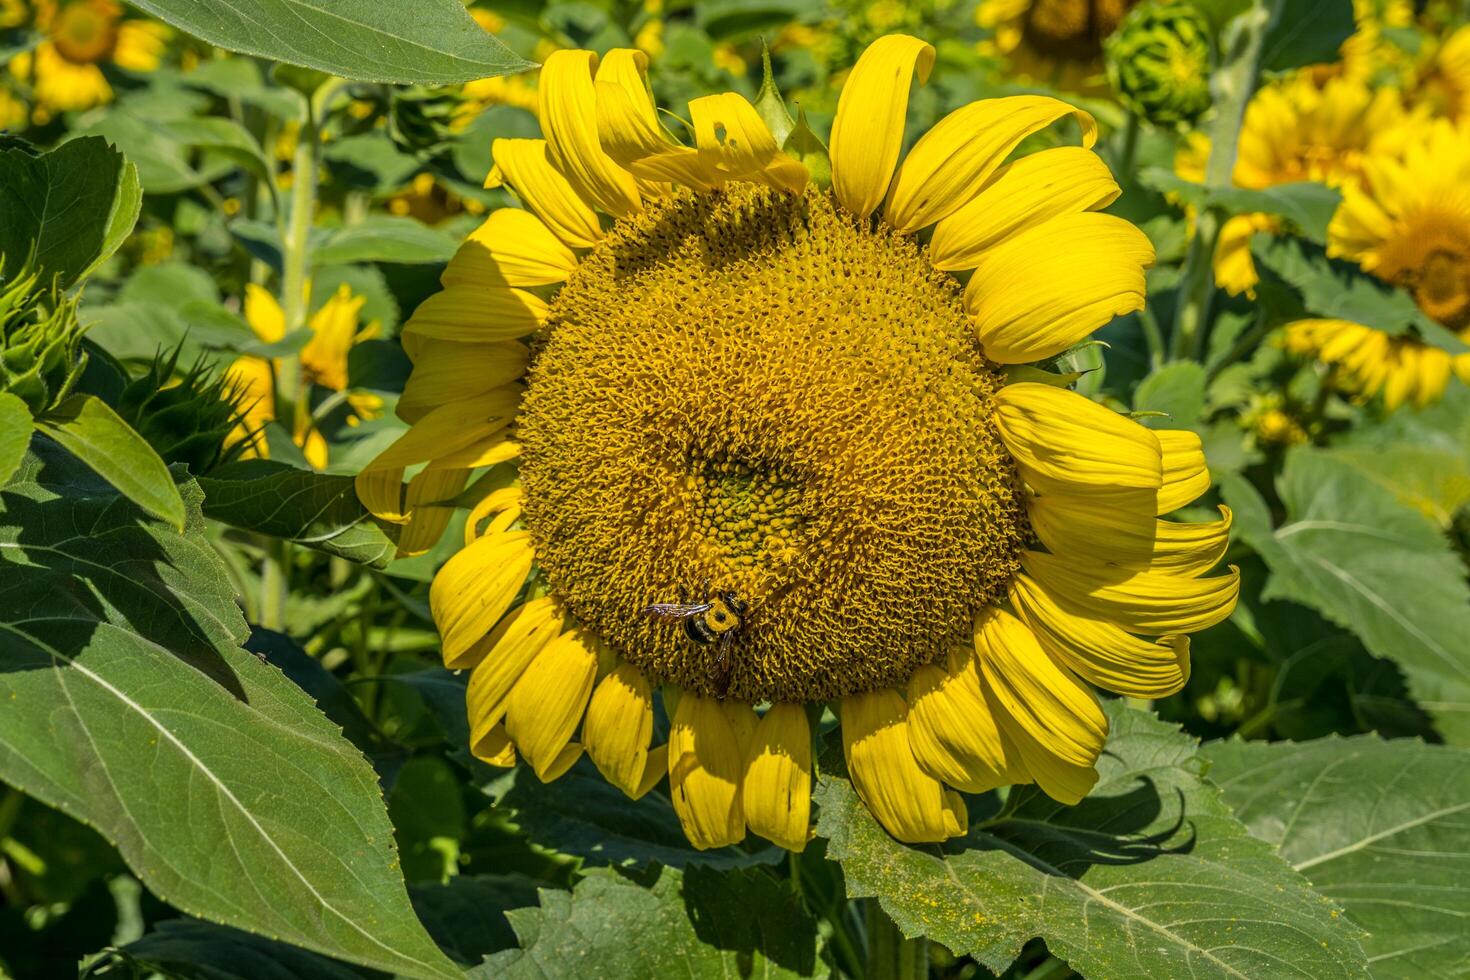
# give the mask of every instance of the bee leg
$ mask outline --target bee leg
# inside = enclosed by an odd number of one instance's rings
[[[719,640],[716,647],[716,655],[710,669],[709,676],[717,697],[720,701],[724,699],[730,686],[733,664],[729,651],[733,638],[733,632],[726,632]]]

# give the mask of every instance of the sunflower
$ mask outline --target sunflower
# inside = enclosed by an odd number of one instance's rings
[[[986,48],[1003,57],[1012,73],[1074,92],[1106,91],[1106,82],[1103,72],[1103,44],[1138,0],[983,0],[976,8],[976,23],[993,34]]]
[[[927,79],[935,49],[912,36],[886,35],[862,53],[841,91],[831,135],[831,190],[818,189],[737,93],[691,101],[692,148],[661,129],[641,51],[558,51],[544,63],[540,85],[543,140],[496,140],[494,163],[527,208],[492,211],[443,272],[444,290],[418,307],[403,334],[415,367],[397,408],[411,428],[358,476],[361,500],[423,548],[437,538],[473,469],[515,461],[515,473],[470,510],[463,548],[440,569],[429,595],[447,667],[468,670],[472,752],[498,766],[522,756],[541,780],[555,779],[585,753],[608,780],[636,798],[667,774],[673,806],[695,847],[722,847],[753,833],[797,851],[809,837],[813,726],[825,705],[835,712],[853,784],[876,818],[901,841],[938,841],[966,831],[965,793],[1029,781],[1073,804],[1092,787],[1108,723],[1088,682],[1141,698],[1176,692],[1188,676],[1188,634],[1230,615],[1239,576],[1203,576],[1223,556],[1230,520],[1181,524],[1158,520],[1209,487],[1199,439],[1190,432],[1153,431],[1061,386],[1009,382],[1005,367],[1058,356],[1116,315],[1140,308],[1152,247],[1133,225],[1098,211],[1119,189],[1094,152],[1094,120],[1053,97],[1022,96],[973,102],[944,117],[900,160],[911,78]],[[1073,115],[1084,142],[1004,162],[1027,135]],[[666,745],[652,745],[656,694],[670,718]]]
[[[1363,180],[1345,188],[1343,199],[1329,226],[1329,255],[1351,260],[1382,280],[1408,290],[1425,314],[1465,340],[1470,340],[1470,127],[1438,119],[1400,151],[1371,159],[1363,165]],[[1306,320],[1288,326],[1285,345],[1294,352],[1312,356],[1333,367],[1337,384],[1352,393],[1368,398],[1381,392],[1389,411],[1408,401],[1421,407],[1441,398],[1452,375],[1470,384],[1470,354],[1452,354],[1408,334],[1391,336],[1369,326],[1341,320]]]
[[[1399,91],[1389,88],[1373,89],[1353,77],[1332,77],[1319,85],[1309,73],[1300,73],[1260,89],[1249,103],[1242,124],[1232,181],[1235,186],[1254,190],[1310,180],[1339,188],[1359,176],[1365,156],[1400,145],[1423,119],[1423,113],[1406,111]],[[1249,248],[1255,233],[1279,231],[1279,221],[1269,214],[1257,213],[1232,216],[1221,228],[1214,257],[1214,271],[1218,285],[1233,295],[1252,292],[1259,279]],[[1190,180],[1203,181],[1210,150],[1210,139],[1196,131],[1181,148],[1175,159],[1176,174]]]
[[[1439,42],[1429,45],[1429,52],[1412,82],[1412,93],[1415,99],[1431,108],[1436,114],[1460,122],[1470,122],[1470,24],[1459,28]]]
[[[32,83],[35,101],[44,117],[55,112],[78,111],[109,102],[114,94],[101,66],[108,63],[130,71],[147,72],[158,68],[170,30],[162,24],[142,19],[124,19],[122,6],[112,0],[33,0],[34,25],[45,37],[32,52],[19,53],[9,64],[14,77]]]
[[[341,395],[349,406],[348,423],[355,426],[361,419],[374,417],[381,408],[381,399],[372,394],[348,391],[348,359],[352,345],[377,335],[379,326],[376,320],[359,329],[360,313],[366,298],[354,295],[345,283],[311,316],[308,326],[312,336],[298,353],[300,378],[304,382]],[[277,418],[276,376],[285,367],[281,360],[246,355],[235,360],[226,371],[235,388],[244,392],[239,422],[226,441],[228,445],[249,442],[241,455],[246,458],[269,456],[262,429]],[[257,284],[247,285],[244,303],[245,318],[259,340],[269,344],[282,340],[286,332],[285,314],[275,297]],[[293,439],[313,468],[324,469],[328,462],[328,445],[303,402],[297,411],[292,429]]]

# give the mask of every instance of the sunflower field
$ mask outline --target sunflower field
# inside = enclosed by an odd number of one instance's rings
[[[239,980],[822,977],[881,980],[1470,978],[1470,5],[1459,0],[40,0],[0,0],[0,978]]]

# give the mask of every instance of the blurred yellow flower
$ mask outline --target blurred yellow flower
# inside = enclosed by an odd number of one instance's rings
[[[31,52],[20,53],[11,60],[10,71],[15,78],[32,83],[37,107],[44,113],[84,110],[111,100],[113,92],[100,66],[109,63],[127,70],[145,72],[157,69],[171,30],[155,21],[123,18],[123,8],[113,0],[34,0],[34,23],[45,39]]]
[[[354,295],[345,283],[308,321],[312,336],[298,354],[301,381],[333,391],[345,392],[348,382],[348,359],[352,345],[378,335],[377,320],[359,329],[359,316],[366,298]],[[268,457],[268,448],[260,430],[277,417],[276,375],[290,366],[284,358],[268,359],[248,355],[237,358],[226,372],[232,381],[246,393],[239,423],[226,441],[228,445],[249,440],[242,457]],[[257,284],[247,286],[243,314],[260,341],[273,344],[286,336],[285,312],[272,294]],[[328,462],[328,443],[314,425],[304,400],[298,407],[292,427],[293,438],[312,467],[323,470]],[[375,416],[381,407],[381,399],[368,393],[350,393],[345,397],[352,411],[348,424]]]
[[[1069,91],[1106,90],[1102,59],[1102,42],[1115,31],[1124,16],[1138,0],[982,0],[976,9],[976,23],[992,32],[992,38],[981,50],[1001,56],[1012,74],[1044,82]]]
[[[1320,85],[1307,73],[1300,73],[1259,89],[1247,108],[1239,138],[1238,154],[1232,177],[1235,186],[1254,190],[1303,181],[1317,181],[1337,188],[1357,178],[1366,155],[1401,145],[1424,120],[1424,112],[1408,112],[1397,89],[1375,89],[1354,78],[1332,77]],[[1278,230],[1277,219],[1263,213],[1232,216],[1222,227],[1215,252],[1215,278],[1220,287],[1233,294],[1252,293],[1259,278],[1249,249],[1253,234]],[[1175,169],[1180,177],[1202,182],[1211,146],[1207,136],[1195,131],[1176,154]]]

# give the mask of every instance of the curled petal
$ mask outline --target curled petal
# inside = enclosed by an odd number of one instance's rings
[[[928,774],[967,793],[982,793],[999,786],[1030,782],[1015,746],[1001,733],[983,693],[973,654],[968,648],[952,652],[945,667],[929,663],[917,669],[908,683],[910,744],[918,764]]]
[[[924,41],[905,35],[886,35],[873,42],[858,59],[842,89],[831,131],[832,188],[840,204],[859,218],[867,218],[884,199],[902,147],[911,81],[916,74],[921,84],[926,81],[935,61],[935,49]]]
[[[687,838],[697,849],[710,849],[737,843],[745,837],[746,826],[740,792],[745,768],[745,720],[732,717],[735,710],[753,713],[748,705],[727,704],[686,691],[680,695],[671,724],[668,746],[668,757],[671,797]]]
[[[436,575],[430,588],[430,610],[442,639],[444,664],[452,670],[472,666],[476,657],[483,653],[479,643],[509,608],[532,566],[534,558],[529,532],[521,531],[479,538],[450,558]]]
[[[1039,492],[1050,493],[1119,488],[1157,489],[1163,481],[1159,440],[1151,430],[1076,393],[1046,384],[1025,382],[1008,385],[996,393],[996,422],[1001,438],[1015,460],[1022,477]]]
[[[512,690],[505,718],[505,730],[540,780],[551,781],[564,773],[582,755],[582,746],[571,741],[588,703],[596,676],[598,661],[594,638],[584,629],[574,629],[555,638],[536,656]]]
[[[545,140],[500,138],[492,142],[492,157],[503,181],[509,185],[527,208],[540,218],[558,239],[571,248],[589,248],[602,239],[603,233],[596,214],[578,194],[567,179],[551,164]]]
[[[641,209],[640,196],[632,176],[620,168],[602,149],[599,142],[593,70],[598,58],[593,52],[582,50],[560,50],[549,55],[542,67],[539,82],[539,117],[547,141],[550,160],[583,199],[606,214],[621,217]]]
[[[811,735],[805,710],[800,704],[773,704],[757,725],[748,748],[742,795],[745,818],[750,830],[791,851],[802,852],[809,837],[811,782]]]
[[[1239,590],[1239,570],[1231,565],[1228,574],[1204,578],[1193,578],[1150,572],[1134,572],[1027,550],[1022,556],[1022,567],[1065,607],[1079,614],[1112,622],[1129,631],[1151,635],[1199,631],[1228,618],[1235,608]]]
[[[500,727],[508,706],[509,695],[537,655],[559,634],[563,625],[563,615],[555,600],[544,598],[524,603],[479,644],[478,662],[472,671],[466,697],[467,710],[471,731],[471,746],[473,751],[495,728]]]
[[[653,706],[650,685],[642,673],[630,663],[622,661],[598,685],[590,701],[583,727],[583,744],[589,757],[608,781],[635,800],[654,786],[667,768],[666,747],[649,750],[653,729]]]
[[[920,768],[911,749],[905,702],[897,692],[889,689],[849,696],[840,704],[840,720],[847,765],[856,791],[871,813],[895,838],[908,843],[936,842],[964,834],[969,821],[963,799]]]

